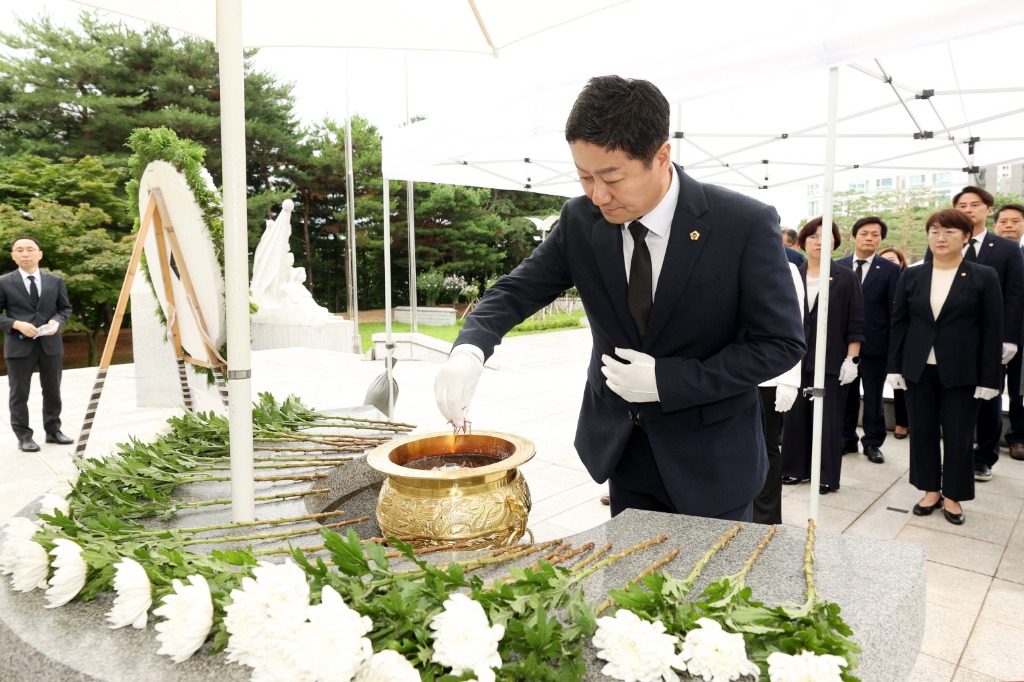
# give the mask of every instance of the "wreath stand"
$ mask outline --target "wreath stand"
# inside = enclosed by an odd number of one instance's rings
[[[160,190],[153,187],[143,216],[116,307],[110,331],[107,337],[82,427],[76,443],[75,455],[83,455],[86,449],[98,405],[130,295],[130,291],[143,253],[146,239],[151,225],[155,236],[164,292],[167,302],[167,321],[175,354],[181,390],[186,410],[192,411],[193,404],[186,371],[186,363],[207,368],[211,370],[223,404],[228,407],[228,389],[224,379],[227,363],[216,351],[209,336],[179,244]],[[182,347],[178,322],[179,308],[175,300],[171,279],[172,270],[179,277],[186,293],[185,309],[193,318],[201,336],[208,360],[201,360],[187,354]]]

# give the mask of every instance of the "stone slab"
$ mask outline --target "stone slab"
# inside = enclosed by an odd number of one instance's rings
[[[109,595],[90,603],[74,602],[58,609],[46,609],[42,591],[25,594],[13,592],[5,579],[0,586],[0,680],[93,681],[126,682],[147,679],[175,681],[249,680],[250,669],[227,662],[225,656],[198,654],[178,666],[156,652],[159,647],[152,626],[139,632],[128,628],[112,631],[105,626],[105,613],[110,607]],[[924,634],[925,588],[925,554],[920,544],[817,532],[815,551],[815,579],[820,596],[841,605],[843,615],[864,651],[854,674],[866,682],[904,681],[914,666]],[[662,533],[670,535],[667,543],[626,558],[592,577],[585,586],[589,598],[601,599],[611,587],[619,587],[675,546],[681,553],[664,569],[680,578],[690,572],[694,563],[734,523],[718,520],[631,510],[592,529],[567,538],[577,546],[592,541],[598,546],[611,542],[618,551]],[[746,580],[756,598],[770,603],[802,601],[805,588],[802,567],[806,530],[782,525]],[[360,458],[332,471],[326,482],[333,492],[259,507],[259,518],[282,517],[335,508],[345,509],[349,518],[372,512],[380,479]],[[715,578],[736,573],[769,527],[747,523],[737,537],[709,563],[695,588],[694,595]],[[187,526],[229,521],[229,510],[206,510],[176,517],[172,525]],[[225,489],[190,487],[179,492],[188,497],[218,497]],[[601,662],[593,658],[587,680],[609,679],[600,674]],[[367,522],[358,530],[364,538],[378,534],[375,523]],[[434,555],[434,561],[443,562],[446,557]]]

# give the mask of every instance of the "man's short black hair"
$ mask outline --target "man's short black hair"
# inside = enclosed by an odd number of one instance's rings
[[[862,226],[870,224],[879,224],[881,231],[881,238],[884,240],[887,236],[888,228],[885,222],[880,218],[876,216],[870,216],[859,219],[855,222],[851,230],[852,236],[855,237]]]
[[[628,79],[617,76],[601,76],[590,79],[575,101],[567,120],[565,134],[567,142],[583,141],[611,151],[622,150],[628,157],[644,161],[649,167],[656,153],[669,138],[670,124],[670,107],[668,101],[658,88],[646,80]]]
[[[991,209],[994,205],[994,199],[993,195],[982,188],[977,186],[966,186],[958,193],[953,198],[952,204],[955,207],[963,195],[969,193],[977,195]]]
[[[993,219],[994,222],[998,221],[1000,213],[1004,210],[1011,210],[1019,212],[1024,218],[1024,205],[1012,203],[1010,204],[1006,204],[1002,206],[994,212]]]
[[[28,240],[33,242],[39,250],[42,250],[40,242],[34,237],[28,235],[24,235],[18,237],[11,242],[11,249],[13,250],[15,244],[19,241],[24,240]]]

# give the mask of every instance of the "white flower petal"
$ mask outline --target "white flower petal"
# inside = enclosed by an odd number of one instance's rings
[[[114,629],[130,625],[137,629],[145,629],[148,619],[148,612],[152,604],[152,593],[151,584],[145,569],[137,562],[129,558],[124,558],[114,566],[115,574],[113,585],[117,595],[107,616],[110,628]]]
[[[502,663],[498,649],[498,645],[504,634],[504,627],[500,625],[491,626],[481,605],[464,594],[456,593],[443,603],[444,611],[434,616],[429,625],[433,630],[434,648],[431,661],[452,669],[453,674],[458,675],[470,670],[483,682],[491,682],[494,678],[493,668],[500,668]]]
[[[54,557],[52,564],[55,568],[54,574],[45,595],[48,602],[46,608],[53,608],[61,606],[67,603],[77,595],[85,585],[87,569],[86,563],[82,557],[82,548],[73,541],[63,538],[55,540],[54,547],[49,554]]]
[[[162,644],[157,653],[170,656],[177,663],[187,660],[205,641],[213,625],[213,606],[208,583],[204,577],[198,574],[188,577],[190,585],[186,585],[180,580],[175,578],[172,582],[174,593],[164,597],[161,606],[154,611],[154,615],[166,619],[154,625],[157,632],[157,640]]]
[[[51,493],[47,493],[41,498],[37,514],[43,514],[53,516],[55,511],[59,511],[66,517],[69,513],[69,504],[68,500],[61,496]]]
[[[399,653],[391,650],[384,650],[375,654],[366,661],[356,674],[353,682],[420,682],[420,676],[414,666]]]
[[[602,670],[603,674],[616,679],[634,682],[654,682],[679,680],[674,670],[686,671],[686,667],[676,651],[679,642],[677,637],[666,633],[664,624],[659,621],[653,623],[641,619],[634,613],[621,608],[613,617],[603,617],[597,620],[598,629],[593,638],[593,645],[599,649],[597,656],[608,662]]]
[[[746,675],[759,676],[760,668],[747,658],[744,640],[742,634],[725,632],[718,622],[708,618],[702,618],[697,621],[698,627],[687,633],[683,643],[681,656],[686,662],[688,671],[691,675],[700,676],[709,682],[730,682]]]
[[[28,592],[38,589],[42,589],[48,586],[47,578],[49,571],[49,557],[44,547],[40,544],[32,540],[17,538],[10,538],[4,543],[5,567],[5,573],[10,573],[12,588],[17,591]]]
[[[817,655],[808,651],[803,651],[799,654],[791,655],[780,652],[774,652],[768,656],[769,677],[772,682],[841,682],[841,668],[848,664],[843,657],[825,654]]]

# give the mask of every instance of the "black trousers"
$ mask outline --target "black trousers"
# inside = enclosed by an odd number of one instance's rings
[[[839,490],[842,460],[842,426],[848,386],[840,386],[838,376],[826,374],[824,385],[823,425],[821,445],[821,469],[820,482],[835,490]],[[804,479],[810,479],[811,453],[813,432],[813,405],[810,399],[800,395],[786,416],[782,442],[782,475]],[[801,377],[801,387],[813,386],[813,372],[803,371]]]
[[[921,491],[938,491],[955,501],[972,500],[975,496],[974,461],[972,454],[973,430],[979,403],[999,401],[979,401],[973,397],[976,386],[943,387],[935,365],[927,365],[918,383],[908,382],[907,399],[911,425],[910,442],[910,483]]]
[[[1006,390],[1009,400],[1008,414],[1009,418],[1009,430],[1005,433],[1006,443],[1011,444],[1017,444],[1024,443],[1024,398],[1021,394],[1021,387],[1022,361],[1024,361],[1024,348],[1021,348],[1007,366],[1006,377]]]
[[[613,517],[629,508],[670,513],[679,513],[671,501],[666,490],[646,432],[639,426],[635,426],[627,443],[625,452],[609,478],[609,490],[611,513]],[[714,517],[728,520],[745,521],[752,521],[752,502],[722,513]]]
[[[1002,399],[1000,395],[991,400],[982,401],[977,411],[976,428],[977,445],[974,451],[974,463],[979,464],[984,464],[991,467],[998,461],[1003,422],[1002,413]],[[1006,366],[1003,366],[1002,371],[1001,386],[1007,375]]]
[[[753,502],[753,521],[757,523],[770,524],[778,524],[782,522],[781,513],[781,484],[782,468],[780,428],[782,414],[775,410],[776,387],[759,387],[759,393],[762,404],[762,420],[768,460],[768,470],[763,488]]]
[[[905,390],[901,389],[894,389],[893,394],[894,417],[895,425],[907,428],[909,425]]]
[[[34,370],[38,367],[43,400],[42,408],[44,429],[46,433],[53,433],[61,430],[61,418],[62,402],[60,392],[63,362],[62,355],[49,356],[42,352],[41,346],[35,345],[28,356],[5,358],[8,370],[9,390],[9,407],[12,430],[20,441],[33,436],[27,404]]]
[[[845,409],[843,429],[843,444],[858,442],[857,425],[861,405],[860,386],[863,385],[863,416],[862,423],[864,435],[860,440],[864,446],[874,446],[879,447],[884,443],[886,436],[886,429],[882,394],[885,380],[887,358],[883,356],[861,356],[857,379],[845,387],[848,392],[848,396]]]

